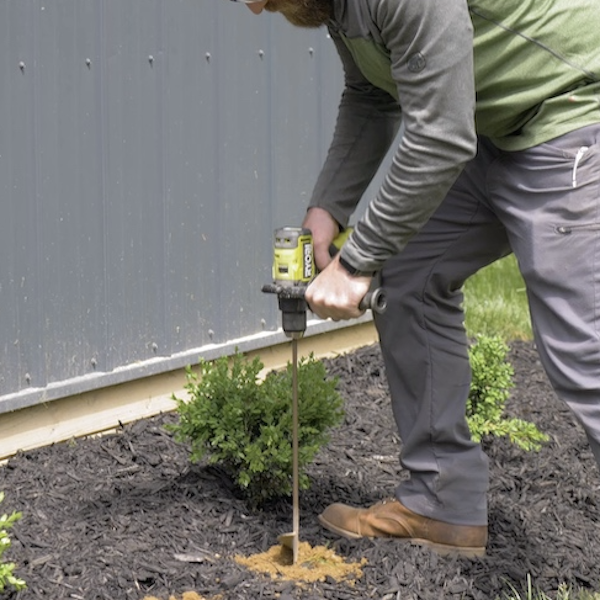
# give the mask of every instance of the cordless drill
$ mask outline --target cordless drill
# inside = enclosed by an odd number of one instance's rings
[[[279,308],[282,314],[282,329],[289,338],[301,338],[306,330],[308,306],[305,299],[305,290],[317,274],[315,266],[312,235],[310,229],[294,227],[283,227],[275,231],[275,235],[272,273],[273,283],[262,286],[262,292],[277,294],[278,298]],[[381,289],[377,289],[368,293],[359,305],[361,309],[370,309],[376,312],[383,312],[386,307],[385,295]],[[329,250],[333,257],[350,233],[348,229],[335,239]]]
[[[292,470],[293,492],[293,531],[279,536],[280,543],[292,550],[293,564],[298,560],[299,546],[300,511],[299,502],[299,409],[298,386],[298,341],[304,334],[307,324],[307,313],[308,307],[305,297],[305,290],[316,275],[313,248],[313,241],[311,231],[305,228],[284,227],[275,231],[274,255],[272,272],[273,283],[264,285],[261,291],[277,294],[279,305],[282,315],[282,328],[287,337],[291,338],[292,356],[292,451],[293,463]],[[360,307],[382,312],[386,309],[385,297],[381,290],[377,290],[364,297]],[[336,239],[330,250],[331,255],[335,254],[341,247],[347,235]]]

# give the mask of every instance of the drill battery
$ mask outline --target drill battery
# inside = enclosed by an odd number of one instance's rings
[[[309,229],[294,227],[285,227],[275,230],[274,255],[272,273],[274,283],[285,287],[298,286],[306,287],[311,282],[315,275],[312,234]]]

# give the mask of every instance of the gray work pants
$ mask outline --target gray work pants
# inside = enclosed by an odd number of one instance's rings
[[[415,512],[451,523],[473,525],[487,524],[488,463],[480,445],[471,441],[465,419],[465,407],[471,379],[463,320],[461,287],[467,278],[481,268],[513,251],[525,280],[535,339],[542,363],[557,394],[571,408],[585,430],[596,459],[600,463],[600,125],[587,127],[526,151],[506,152],[498,150],[487,139],[480,139],[478,154],[467,166],[436,213],[402,253],[385,263],[381,281],[388,294],[389,307],[385,314],[376,318],[390,389],[394,415],[402,442],[401,463],[412,475],[396,489],[397,498]]]

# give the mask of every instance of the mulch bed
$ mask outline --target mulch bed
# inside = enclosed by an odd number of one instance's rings
[[[353,585],[331,579],[299,587],[292,581],[268,579],[235,563],[233,556],[261,553],[277,543],[278,534],[291,530],[291,503],[285,499],[257,512],[250,510],[217,468],[190,464],[186,447],[174,442],[163,426],[176,418],[172,413],[130,424],[111,435],[81,439],[19,454],[0,468],[0,489],[7,493],[0,514],[20,509],[24,516],[10,532],[13,545],[6,558],[17,563],[17,575],[28,581],[26,591],[0,593],[0,600],[66,599],[105,600],[140,600],[148,595],[166,600],[192,589],[205,598],[240,599],[413,599],[492,600],[509,592],[511,584],[521,592],[529,574],[534,585],[550,595],[563,582],[573,587],[600,590],[600,528],[598,524],[599,473],[580,427],[556,398],[543,373],[532,343],[514,342],[509,358],[515,369],[516,386],[509,404],[510,415],[532,420],[552,439],[539,453],[525,453],[503,439],[483,440],[491,464],[490,515],[490,543],[484,559],[442,558],[426,550],[387,540],[340,540],[320,528],[315,517],[332,501],[366,505],[391,495],[402,474],[398,462],[398,441],[392,419],[379,347],[370,347],[326,362],[329,372],[340,377],[340,389],[346,401],[347,418],[310,469],[312,489],[301,494],[301,539],[313,545],[330,545],[350,562],[366,558],[363,577]]]

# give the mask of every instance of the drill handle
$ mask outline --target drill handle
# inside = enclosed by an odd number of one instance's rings
[[[360,302],[358,307],[362,310],[367,310],[369,309],[378,314],[383,314],[387,308],[387,300],[385,292],[381,287],[373,289],[373,285],[376,285],[377,279],[376,279],[371,283],[371,288]],[[353,230],[353,227],[347,228],[338,235],[329,246],[329,255],[333,258],[341,249],[343,245]]]
[[[385,292],[381,287],[368,292],[358,305],[361,310],[371,310],[376,313],[383,314],[387,308],[387,298]],[[277,294],[279,298],[304,300],[306,286],[292,286],[288,287],[275,284],[265,284],[262,288],[262,292]]]
[[[387,310],[387,298],[383,288],[376,288],[376,289],[367,293],[359,303],[359,309],[364,310],[370,309],[373,313],[382,314]]]

